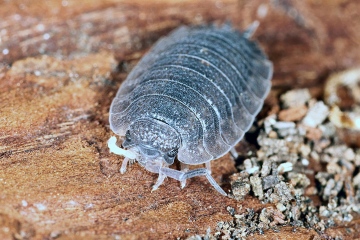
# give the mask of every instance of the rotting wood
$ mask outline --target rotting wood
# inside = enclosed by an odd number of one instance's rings
[[[0,211],[0,239],[33,239],[51,238],[66,239],[77,238],[92,239],[121,237],[125,239],[136,238],[167,239],[205,233],[208,227],[214,230],[217,222],[230,220],[231,216],[226,212],[226,206],[260,209],[260,203],[253,199],[240,202],[219,196],[203,178],[190,180],[187,188],[181,190],[178,182],[170,179],[157,191],[151,192],[151,186],[157,176],[146,172],[136,164],[130,167],[124,176],[117,173],[122,160],[108,153],[106,142],[110,135],[108,124],[108,111],[111,99],[129,70],[149,47],[159,38],[181,24],[197,24],[230,20],[236,28],[243,29],[255,19],[260,19],[260,26],[255,35],[275,65],[274,92],[295,87],[313,87],[318,89],[325,77],[331,72],[359,65],[360,57],[357,53],[360,43],[359,22],[355,17],[360,10],[360,2],[348,0],[334,0],[324,3],[308,0],[299,5],[293,3],[291,7],[308,20],[305,25],[298,24],[283,8],[272,3],[281,1],[242,0],[208,1],[206,5],[201,1],[149,1],[145,4],[138,0],[126,1],[64,1],[24,2],[19,0],[0,3]],[[313,231],[301,229],[294,234],[289,226],[276,233],[268,231],[263,238],[311,239],[317,234]],[[213,173],[217,181],[235,171],[232,161],[228,155],[214,163]],[[356,220],[348,226],[328,230],[329,235],[357,236]],[[268,7],[267,15],[262,19],[258,6]],[[268,103],[275,102],[274,98],[268,98]],[[269,109],[274,106],[266,105],[264,109]]]

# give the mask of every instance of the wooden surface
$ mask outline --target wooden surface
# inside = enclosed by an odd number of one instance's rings
[[[255,199],[249,198],[242,202],[221,196],[202,178],[191,179],[185,189],[181,189],[179,182],[169,179],[155,192],[150,191],[157,177],[134,163],[123,176],[118,171],[123,158],[108,153],[106,142],[111,135],[108,123],[108,112],[111,101],[119,86],[133,66],[157,39],[182,24],[197,24],[230,20],[235,28],[242,29],[258,18],[260,26],[254,37],[259,41],[274,63],[275,69],[272,92],[266,103],[263,114],[276,102],[276,92],[296,87],[310,87],[314,96],[321,96],[323,80],[332,72],[359,65],[360,23],[358,15],[360,2],[348,0],[317,1],[313,0],[295,1],[226,0],[222,1],[154,1],[127,0],[25,1],[0,1],[0,239],[173,239],[206,233],[207,228],[215,232],[216,222],[232,220],[232,216],[225,210],[227,206],[259,209],[262,205]],[[315,239],[320,236],[313,230],[299,229],[294,233],[290,227],[283,227],[279,233],[269,231],[252,239]],[[213,163],[213,175],[226,191],[229,189],[228,176],[236,171],[233,161],[227,155]],[[357,220],[351,224],[328,230],[325,236],[359,237]],[[262,17],[266,7],[268,13]]]

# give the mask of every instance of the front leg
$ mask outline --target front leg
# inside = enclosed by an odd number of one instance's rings
[[[155,184],[154,186],[153,184],[152,191],[153,191],[157,190],[159,186],[163,183],[167,175],[166,175],[161,172],[159,172],[159,175],[156,183]]]
[[[186,173],[189,169],[189,168],[188,164],[187,164],[180,162],[181,172],[182,172]],[[184,188],[186,185],[186,180],[187,179],[181,181],[181,188]]]

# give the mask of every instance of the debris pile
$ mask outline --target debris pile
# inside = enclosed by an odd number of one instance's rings
[[[249,154],[238,168],[240,172],[231,176],[231,196],[241,202],[249,196],[254,196],[266,205],[261,210],[247,209],[234,209],[228,206],[228,211],[233,217],[232,222],[219,222],[214,235],[207,234],[206,239],[235,239],[245,237],[256,232],[262,234],[267,230],[279,231],[279,226],[284,225],[311,228],[322,234],[326,228],[334,226],[338,223],[350,222],[355,214],[360,212],[360,150],[348,147],[339,139],[336,126],[328,120],[331,108],[323,102],[312,98],[307,89],[291,90],[281,96],[281,109],[278,113],[269,116],[260,122],[261,128],[257,141],[260,147],[255,154]]]

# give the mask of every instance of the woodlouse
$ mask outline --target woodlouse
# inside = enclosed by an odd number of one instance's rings
[[[242,33],[232,29],[228,24],[221,27],[210,26],[192,27],[179,27],[168,36],[160,39],[131,72],[118,91],[111,105],[109,121],[113,132],[124,138],[121,149],[117,146],[115,136],[109,139],[108,144],[111,152],[125,156],[120,171],[124,173],[129,160],[136,160],[149,171],[160,175],[152,190],[157,189],[163,182],[166,176],[179,180],[184,188],[187,178],[204,175],[220,194],[227,195],[211,176],[210,161],[219,158],[232,150],[250,127],[255,117],[260,110],[271,86],[272,64],[266,57],[257,44],[248,39],[256,27],[251,27],[246,31]],[[181,163],[181,171],[169,168],[176,156]],[[204,164],[206,168],[188,170],[188,165]]]

